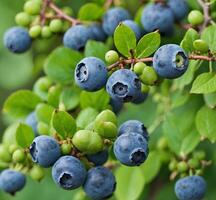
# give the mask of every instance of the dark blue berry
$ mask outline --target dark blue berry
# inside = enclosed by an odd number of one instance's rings
[[[148,95],[149,94],[145,93],[140,92],[136,98],[132,101],[132,103],[137,104],[141,104],[142,103],[147,99]]]
[[[75,71],[75,78],[76,84],[80,86],[83,89],[89,91],[96,91],[100,89],[105,86],[107,80],[108,74],[108,72],[105,64],[101,59],[94,57],[87,57],[83,59],[77,64]]]
[[[121,111],[123,107],[123,103],[117,99],[115,99],[111,98],[110,100],[110,104],[112,107],[113,112],[117,114]]]
[[[35,136],[38,136],[39,134],[37,128],[38,123],[35,112],[31,112],[33,113],[30,113],[27,117],[25,121],[25,123],[31,127],[35,134]]]
[[[84,183],[86,176],[86,171],[83,165],[80,161],[80,160],[72,156],[64,156],[60,158],[56,161],[56,162],[52,168],[52,176],[55,183],[64,189],[69,190],[75,189],[79,187]]]
[[[97,23],[90,25],[88,28],[90,32],[90,38],[97,41],[105,41],[107,37],[107,36],[102,27],[100,24],[95,24]]]
[[[125,133],[119,136],[115,142],[114,145],[114,153],[117,159],[123,164],[129,166],[138,166],[142,164],[147,158],[148,154],[148,144],[146,139],[140,134],[132,132],[128,133]]]
[[[130,15],[127,10],[124,9],[120,7],[116,7],[108,10],[105,14],[103,18],[103,23],[102,25],[104,30],[106,34],[110,36],[113,35],[114,32],[119,23],[127,19],[129,19],[131,18]]]
[[[55,139],[50,136],[41,135],[41,136],[36,137],[30,147],[30,152],[32,159],[32,161],[44,167],[51,167],[56,161],[60,156],[60,147],[58,143]]]
[[[108,150],[104,150],[95,154],[87,155],[87,159],[91,162],[96,166],[99,166],[104,164],[108,159],[109,153],[108,155]]]
[[[174,14],[175,19],[178,20],[178,21],[183,19],[187,14],[189,9],[188,6],[187,2],[184,0],[169,0],[168,3],[168,5],[173,12]]]
[[[106,89],[109,94],[111,97],[112,98],[120,101],[125,102],[133,101],[137,96],[141,90],[141,84],[139,79],[135,73],[130,70],[126,69],[122,69],[115,71],[109,78],[106,85]]]
[[[86,26],[82,25],[77,25],[73,26],[65,32],[63,39],[63,43],[66,47],[77,50],[82,50],[85,46],[88,40],[89,38],[90,40],[90,32],[88,28]]]
[[[118,136],[123,135],[121,134],[129,133],[133,132],[141,135],[148,141],[149,137],[149,135],[146,128],[143,123],[137,120],[129,120],[125,122],[119,127],[118,134]]]
[[[32,42],[27,30],[21,27],[13,27],[6,31],[6,33],[4,35],[4,43],[5,47],[7,47],[11,52],[16,53],[22,53],[28,50],[31,46],[31,44]]]
[[[135,21],[131,20],[125,20],[122,22],[125,26],[126,25],[131,28],[134,32],[136,36],[136,39],[139,40],[142,36],[142,32],[143,32],[141,28]]]
[[[176,196],[177,196],[179,200],[199,200],[203,199],[203,198],[205,194],[207,185],[206,186],[206,182],[201,176],[197,176],[193,175],[195,176],[189,176],[181,179],[176,182],[175,186],[175,190]]]
[[[88,171],[86,180],[83,186],[84,188],[84,190],[89,197],[95,200],[100,200],[105,199],[111,197],[114,191],[115,191],[116,185],[115,177],[114,176],[110,170],[104,167],[99,166],[91,169]]]
[[[189,62],[188,56],[187,55],[183,49],[179,46],[174,44],[168,44],[159,48],[154,55],[153,60],[153,66],[156,71],[158,75],[164,78],[173,79],[179,77],[184,74],[187,69]]]
[[[174,18],[173,13],[170,8],[164,5],[157,3],[159,4],[150,4],[145,7],[142,14],[141,21],[144,28],[147,32],[151,32],[160,29],[158,30],[162,33],[166,32],[172,27],[174,22]]]
[[[25,175],[17,171],[12,170],[8,169],[7,169],[3,171],[2,171],[0,175],[0,189],[1,189],[6,192],[12,194],[10,195],[14,195],[17,192],[23,189],[26,183],[26,179]]]

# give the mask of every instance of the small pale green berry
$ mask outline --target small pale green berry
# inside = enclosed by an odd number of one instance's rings
[[[50,38],[52,35],[52,33],[49,26],[45,26],[42,28],[41,35],[43,38]]]
[[[143,84],[150,85],[154,85],[158,78],[158,77],[154,69],[153,68],[153,67],[146,66],[143,70],[143,72],[140,76],[140,80],[141,80]]]
[[[29,31],[29,35],[33,38],[38,38],[36,37],[40,36],[41,32],[42,29],[40,25],[34,25],[36,26],[32,26]]]
[[[204,17],[202,12],[198,10],[193,10],[189,13],[188,18],[188,20],[190,24],[195,26],[198,25],[202,24],[204,20]]]
[[[134,72],[138,75],[141,75],[142,74],[144,69],[146,66],[146,64],[142,62],[139,62],[135,64],[133,70],[134,68]]]
[[[30,176],[33,180],[40,181],[44,178],[45,174],[43,168],[39,167],[41,166],[35,165],[34,165],[32,169],[30,171]]]
[[[61,151],[63,155],[67,155],[71,153],[72,147],[72,145],[71,144],[63,143],[61,146]]]
[[[51,31],[55,33],[61,32],[63,27],[63,22],[59,19],[54,19],[50,22],[49,26]]]
[[[115,50],[112,50],[108,51],[105,55],[105,59],[107,63],[112,64],[118,61],[119,59],[119,57],[118,52],[114,51]]]
[[[198,39],[194,41],[193,44],[194,48],[199,51],[204,52],[202,53],[208,52],[209,48],[208,44],[203,40],[202,39]]]
[[[26,157],[26,156],[23,150],[22,149],[18,149],[13,153],[12,158],[14,162],[16,162],[20,163],[24,162],[24,161]]]
[[[18,13],[15,18],[15,21],[18,25],[23,26],[28,26],[30,24],[31,20],[30,16],[26,13],[24,12],[20,12],[22,13]]]

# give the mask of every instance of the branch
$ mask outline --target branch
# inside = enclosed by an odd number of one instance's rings
[[[46,19],[46,11],[48,6],[50,2],[50,0],[44,0],[42,6],[42,8],[40,14],[40,20],[41,26],[44,26]]]
[[[216,61],[216,57],[212,57],[199,55],[190,55],[189,58],[191,60],[198,60],[211,61]]]
[[[202,7],[204,15],[204,21],[201,27],[201,31],[200,29],[201,33],[208,25],[211,21],[210,10],[210,4],[206,3],[202,0],[197,0],[201,7]]]

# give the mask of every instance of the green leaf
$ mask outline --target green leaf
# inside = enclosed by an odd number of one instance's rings
[[[117,49],[120,53],[126,57],[132,57],[135,52],[134,53],[136,46],[136,38],[135,34],[132,30],[132,29],[122,23],[120,23],[117,27],[114,33],[114,42]]]
[[[20,90],[16,92],[11,94],[7,99],[4,104],[3,111],[13,117],[18,118],[26,117],[28,114],[34,110],[37,104],[41,102],[41,99],[35,94],[29,90]]]
[[[216,125],[215,121],[216,117],[216,111],[211,109],[206,106],[203,106],[198,112],[196,118],[196,126],[201,136],[205,137],[203,138],[208,138],[211,142],[215,142],[216,138]]]
[[[211,25],[213,26],[208,26],[207,29],[206,27],[202,33],[201,38],[208,43],[209,47],[212,52],[215,52],[216,50],[216,25]]]
[[[64,104],[66,110],[70,110],[75,108],[79,105],[80,99],[80,90],[78,88],[72,87],[68,87],[70,88],[65,88],[62,93],[60,97],[60,102]]]
[[[74,79],[74,70],[76,66],[77,63],[83,58],[81,54],[79,52],[72,50],[68,48],[62,47],[60,47],[56,49],[50,54],[45,63],[44,69],[49,78],[58,83],[65,84],[72,83]]]
[[[109,49],[104,43],[96,41],[90,40],[89,40],[86,45],[85,48],[85,53],[84,51],[85,57],[87,57],[92,56],[97,57],[103,60],[105,60],[105,55],[106,53]]]
[[[19,125],[19,123],[17,122],[15,123],[14,123],[7,127],[3,134],[2,141],[3,144],[7,146],[10,146],[12,144],[16,144],[16,132]]]
[[[161,40],[160,38],[160,34],[157,32],[154,32],[147,34],[142,37],[138,43],[136,50],[136,57],[140,58],[144,58],[149,56],[153,54],[158,48],[160,45]]]
[[[190,93],[203,94],[211,93],[216,91],[216,75],[212,73],[207,72],[202,74],[201,74],[197,77],[193,83],[192,88],[190,92]]]
[[[39,104],[36,108],[36,116],[39,122],[43,122],[47,124],[48,125],[50,125],[50,122],[52,118],[52,115],[55,109],[50,105],[43,103]]]
[[[204,97],[205,102],[208,107],[212,108],[212,109],[216,107],[216,93],[208,93],[210,94],[205,94],[203,95]]]
[[[32,128],[25,124],[20,123],[18,127],[17,126],[16,134],[16,138],[17,144],[23,148],[25,148],[29,147],[34,139],[35,136],[33,131]]]
[[[52,122],[52,124],[54,128],[57,132],[59,134],[65,139],[68,138],[72,138],[72,137],[76,131],[76,122],[75,120],[71,115],[64,111],[58,111],[56,110],[53,115]]]
[[[80,100],[81,108],[92,107],[100,111],[105,109],[108,108],[109,104],[110,98],[106,91],[103,89],[96,92],[90,92],[82,91],[80,96]]]
[[[197,39],[199,39],[199,33],[195,30],[192,28],[190,28],[186,33],[180,45],[181,45],[182,48],[188,53],[190,53],[194,51],[195,50],[193,46],[193,42]]]
[[[53,86],[49,89],[47,101],[49,102],[47,103],[56,108],[58,108],[59,104],[59,99],[62,91],[62,87],[60,85],[57,85]]]
[[[81,111],[77,117],[76,121],[77,123],[77,127],[82,128],[84,128],[92,122],[93,122],[98,114],[98,111],[93,108],[89,107],[90,108],[86,108],[82,110]]]
[[[87,3],[85,4],[79,9],[78,18],[81,20],[93,21],[97,20],[101,18],[104,12],[104,9],[95,3]]]
[[[159,153],[155,151],[151,151],[149,154],[147,159],[141,167],[140,167],[142,171],[144,178],[146,184],[149,183],[156,177],[160,170],[161,164],[160,158],[160,154]]]
[[[117,186],[115,194],[117,198],[117,199],[126,200],[137,200],[140,196],[144,188],[145,184],[145,180],[143,175],[143,171],[139,168],[133,168],[122,166],[118,168],[115,174],[116,176],[116,182],[118,183]]]

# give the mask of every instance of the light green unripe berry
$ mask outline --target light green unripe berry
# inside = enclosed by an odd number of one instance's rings
[[[115,114],[115,113],[110,110],[106,109],[108,110],[105,110],[98,114],[95,120],[95,123],[107,122],[111,122],[115,124],[116,126],[117,124],[117,118]]]
[[[38,1],[30,0],[32,1],[27,1],[24,5],[24,11],[29,14],[32,15],[36,15],[40,13],[40,7],[41,9],[40,3],[36,2]]]
[[[36,37],[40,36],[41,32],[42,29],[40,25],[34,25],[36,26],[32,26],[29,31],[29,35],[33,38],[38,38]]]
[[[13,153],[12,158],[14,162],[16,162],[20,163],[24,162],[26,156],[25,155],[24,151],[22,149],[18,149]]]
[[[193,44],[193,45],[195,49],[204,53],[208,52],[209,48],[208,44],[203,40],[202,39],[198,39],[194,41]]]
[[[24,26],[28,26],[30,24],[31,20],[30,16],[26,13],[24,12],[20,12],[22,13],[18,13],[15,18],[15,23],[16,21],[17,25]]]
[[[38,122],[37,127],[38,133],[42,135],[48,135],[50,130],[49,126],[45,123],[43,122]]]
[[[190,24],[195,26],[198,25],[202,24],[204,20],[204,18],[203,13],[198,10],[193,10],[189,13],[188,18],[188,20]]]
[[[50,29],[53,33],[57,33],[62,31],[63,26],[63,22],[59,19],[55,19],[51,21],[49,25]]]
[[[186,172],[188,170],[188,166],[186,162],[184,161],[182,161],[178,163],[177,168],[180,173]]]
[[[12,144],[8,147],[10,148],[8,149],[10,154],[13,154],[15,150],[17,150],[19,148],[16,144]]]
[[[134,71],[137,75],[141,75],[142,74],[144,69],[146,66],[146,64],[142,62],[139,62],[135,64],[134,67]]]
[[[158,78],[157,74],[154,69],[153,67],[146,66],[143,70],[143,72],[140,76],[140,80],[141,80],[143,84],[150,85],[154,85]]]
[[[114,51],[115,50],[112,50],[108,51],[105,55],[105,59],[107,63],[112,64],[118,61],[119,59],[119,57],[118,52]]]
[[[42,28],[41,35],[43,38],[50,38],[52,35],[52,33],[49,26],[45,26]]]
[[[33,180],[40,181],[44,178],[45,174],[44,171],[40,166],[34,165],[32,169],[30,171],[30,176]]]
[[[141,92],[144,93],[148,93],[150,89],[150,87],[144,84],[141,84]]]
[[[95,122],[94,130],[102,137],[106,139],[113,139],[117,136],[118,130],[117,126],[114,123],[110,122],[100,122],[98,120],[96,124]]]
[[[169,170],[172,171],[176,170],[178,162],[177,164],[177,162],[174,158],[169,164]]]
[[[72,145],[71,144],[63,143],[61,146],[61,153],[64,155],[69,155],[70,154],[72,149]]]
[[[200,163],[199,164],[199,160],[195,158],[191,158],[188,162],[189,167],[194,169],[198,168]]]

